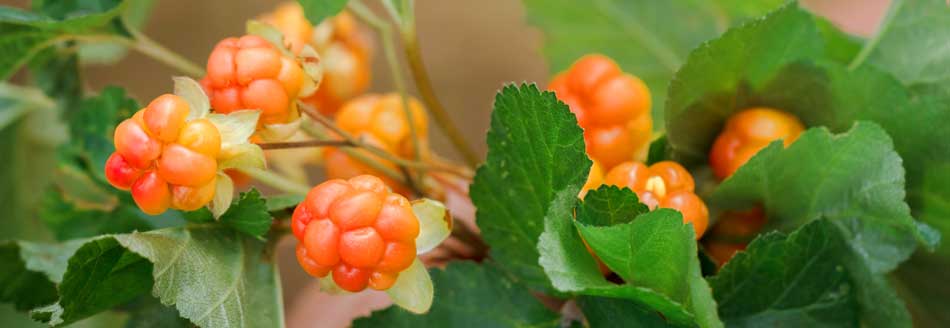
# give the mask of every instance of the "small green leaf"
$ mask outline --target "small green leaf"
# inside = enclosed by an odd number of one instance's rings
[[[414,314],[395,306],[381,311],[374,312],[370,317],[359,319],[353,322],[353,327],[481,327],[559,327],[560,321],[557,315],[549,310],[536,299],[525,287],[514,282],[491,262],[481,265],[469,262],[452,262],[444,270],[432,269],[430,272],[435,285],[435,301],[427,314],[421,315]]]
[[[211,211],[205,208],[186,213],[185,217],[188,221],[196,223],[203,223],[220,224],[259,239],[263,240],[265,234],[269,231],[273,221],[267,207],[267,201],[263,199],[257,190],[252,188],[250,191],[241,193],[239,198],[232,203],[228,208],[217,220],[220,223],[211,223],[215,221]]]
[[[758,237],[750,244],[745,252],[740,252],[723,267],[719,274],[709,279],[719,306],[719,312],[729,327],[781,326],[833,327],[858,326],[857,306],[848,274],[841,264],[841,251],[847,247],[833,224],[825,220],[818,220],[804,226],[787,236],[781,233],[775,232]]]
[[[343,10],[348,2],[347,0],[296,0],[302,7],[306,18],[314,25],[318,25],[325,19],[329,17],[334,16]]]
[[[489,149],[486,162],[478,170],[470,191],[471,197],[477,208],[477,222],[485,240],[491,247],[491,256],[518,280],[533,289],[549,289],[549,283],[538,263],[539,254],[536,245],[544,227],[544,217],[556,209],[565,211],[569,214],[576,200],[576,196],[585,180],[591,163],[585,153],[582,131],[566,105],[558,101],[552,92],[541,92],[535,85],[507,86],[497,95],[487,139]],[[573,197],[560,197],[566,193]]]
[[[616,186],[610,185],[603,185],[598,188],[589,192],[584,199],[583,203],[576,207],[576,221],[585,225],[606,227],[629,222],[639,215],[648,212],[649,208],[645,205],[639,202],[636,194],[627,188],[620,189]]]
[[[646,164],[651,165],[658,162],[671,159],[672,151],[668,141],[666,135],[663,135],[653,141],[652,141],[649,147],[648,155]]]

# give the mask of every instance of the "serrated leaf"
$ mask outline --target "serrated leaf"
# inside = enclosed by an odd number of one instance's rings
[[[556,314],[544,307],[527,289],[513,281],[493,264],[478,265],[470,262],[452,262],[445,270],[434,269],[430,272],[436,288],[435,302],[427,314],[417,315],[396,307],[391,307],[385,310],[375,312],[369,317],[355,320],[352,327],[544,327],[559,327],[560,321]]]
[[[841,265],[841,251],[847,247],[833,224],[825,220],[818,220],[804,226],[787,236],[776,232],[760,236],[751,243],[745,252],[740,252],[724,266],[719,274],[709,279],[719,306],[719,312],[729,327],[786,326],[829,327],[858,326],[858,312],[853,289],[847,272]]]
[[[486,242],[491,246],[491,256],[519,281],[533,289],[549,289],[550,285],[538,263],[537,241],[544,229],[544,217],[557,207],[570,211],[591,164],[585,153],[582,131],[567,106],[557,100],[552,92],[542,92],[535,86],[526,84],[519,87],[510,84],[497,94],[487,139],[489,149],[486,162],[479,168],[470,189],[471,198],[477,208],[476,221]],[[564,193],[575,195],[571,198],[555,197]]]
[[[654,290],[629,284],[617,285],[605,279],[593,257],[588,252],[572,221],[573,203],[563,200],[576,199],[576,193],[566,190],[558,195],[560,201],[551,202],[554,206],[545,218],[545,230],[539,239],[538,248],[541,254],[539,262],[553,285],[558,291],[575,294],[628,299],[654,311],[661,313],[665,320],[672,325],[696,325],[696,316],[682,304]],[[701,280],[697,261],[695,275]],[[716,316],[713,309],[709,314]]]
[[[804,59],[817,57],[823,55],[823,45],[812,16],[791,4],[763,18],[730,30],[719,38],[704,44],[691,52],[686,62],[670,82],[669,95],[665,110],[667,137],[677,159],[696,161],[706,159],[706,152],[727,118],[735,112],[762,101],[758,99],[747,99],[746,94],[751,90],[759,89],[774,78],[777,72],[788,64]]]
[[[40,306],[52,303],[57,300],[57,291],[56,286],[61,280],[63,273],[66,269],[66,262],[69,256],[82,245],[82,242],[73,242],[56,245],[41,244],[19,241],[21,242],[11,242],[0,243],[0,259],[4,264],[0,269],[0,302],[12,303],[18,311],[25,311]]]
[[[825,128],[811,129],[802,134],[797,141],[784,150],[780,142],[773,143],[753,157],[732,176],[721,184],[712,197],[712,205],[724,208],[747,208],[756,204],[762,205],[769,219],[766,230],[775,229],[789,231],[819,218],[827,218],[835,225],[848,247],[849,256],[842,258],[856,286],[858,300],[862,307],[861,316],[866,324],[890,326],[908,325],[910,318],[898,297],[881,298],[893,294],[883,276],[909,257],[917,246],[917,227],[904,200],[904,173],[901,162],[888,135],[876,124],[860,121],[846,133],[834,136]]]
[[[69,259],[69,266],[59,287],[60,301],[54,305],[34,311],[34,317],[55,324],[66,324],[130,300],[150,290],[165,305],[174,305],[182,317],[201,327],[283,327],[283,315],[274,263],[267,263],[261,259],[265,244],[220,226],[204,225],[107,236],[86,243]]]
[[[541,28],[544,33],[544,52],[552,72],[562,71],[580,57],[589,53],[602,53],[616,60],[624,70],[641,78],[648,84],[652,95],[654,121],[662,121],[667,86],[674,73],[681,66],[690,50],[705,41],[718,35],[731,25],[762,15],[782,4],[785,0],[753,1],[737,1],[733,0],[703,1],[682,0],[652,1],[599,0],[590,2],[567,0],[525,0],[529,22]]]
[[[348,1],[346,0],[296,0],[302,6],[305,17],[309,20],[311,24],[315,26],[321,23],[326,18],[336,15],[344,9]]]
[[[262,198],[260,194],[257,190],[252,188],[250,191],[241,193],[239,198],[229,205],[225,212],[215,218],[212,211],[206,209],[202,209],[186,213],[186,217],[189,222],[200,223],[207,223],[211,224],[216,221],[223,225],[258,239],[263,239],[265,234],[270,230],[273,220],[268,210],[268,205],[266,200]]]
[[[575,209],[576,213],[576,220],[580,223],[592,226],[611,226],[630,222],[639,215],[648,212],[649,208],[645,205],[640,203],[635,193],[627,188],[621,189],[619,187],[611,185],[604,185],[596,189],[589,192],[584,199],[583,203]]]

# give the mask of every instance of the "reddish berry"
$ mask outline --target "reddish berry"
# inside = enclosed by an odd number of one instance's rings
[[[227,113],[243,109],[261,109],[260,125],[284,123],[290,120],[294,101],[301,89],[305,77],[302,66],[293,59],[284,57],[278,49],[263,38],[252,35],[247,35],[240,38],[228,38],[219,42],[209,56],[207,66],[207,75],[201,82],[216,112]]]
[[[606,184],[629,188],[637,194],[642,202],[652,208],[672,208],[682,213],[684,223],[692,223],[696,234],[696,239],[701,238],[708,225],[709,214],[705,203],[694,192],[694,181],[690,173],[680,165],[671,161],[662,161],[648,167],[644,164],[639,162],[627,162],[616,166],[607,173],[605,180]]]
[[[294,234],[300,242],[297,252],[298,260],[303,268],[310,274],[317,277],[324,277],[331,272],[337,285],[346,290],[356,292],[369,287],[380,290],[387,289],[394,283],[400,272],[408,268],[416,257],[415,240],[419,233],[419,223],[407,199],[390,191],[379,178],[363,175],[346,180],[336,179],[327,181],[313,188],[302,203],[295,210],[291,223]]]
[[[189,107],[186,101],[175,95],[166,94],[155,99],[148,106],[117,126],[114,137],[116,152],[112,154],[106,164],[105,171],[108,181],[117,188],[131,191],[136,204],[145,212],[151,214],[160,214],[170,207],[183,210],[195,210],[211,201],[215,192],[215,179],[217,172],[217,156],[221,147],[220,131],[209,121],[203,118],[187,122]]]
[[[558,74],[549,85],[549,89],[555,92],[558,98],[567,104],[577,117],[579,125],[583,128],[588,155],[608,170],[622,162],[629,161],[645,154],[652,130],[652,120],[650,112],[651,101],[649,89],[641,80],[634,76],[623,73],[614,61],[604,55],[587,55],[578,60],[565,72]]]
[[[803,124],[794,116],[784,112],[769,108],[761,107],[745,110],[732,116],[727,122],[723,130],[714,142],[709,155],[710,165],[718,178],[724,179],[732,174],[755,154],[774,140],[782,139],[786,147],[797,139],[804,129]]]

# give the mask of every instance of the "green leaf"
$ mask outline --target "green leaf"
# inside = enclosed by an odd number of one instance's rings
[[[810,129],[801,135],[797,141],[783,151],[781,142],[773,143],[753,157],[732,176],[721,184],[712,196],[712,204],[717,207],[739,209],[761,204],[769,220],[766,230],[775,229],[789,231],[819,218],[828,218],[835,226],[846,242],[848,255],[843,260],[855,284],[863,322],[871,325],[894,326],[908,325],[910,319],[900,299],[896,298],[883,276],[909,257],[917,246],[917,226],[904,199],[904,173],[901,160],[884,130],[872,123],[859,122],[848,132],[835,136],[823,128]]]
[[[651,142],[648,153],[646,165],[651,165],[664,160],[670,160],[671,158],[672,151],[668,141],[666,135],[663,135]]]
[[[675,75],[669,87],[669,97],[665,107],[667,137],[675,153],[674,157],[681,160],[698,161],[706,159],[706,152],[727,118],[735,112],[757,104],[769,105],[769,103],[748,95],[751,90],[761,89],[774,78],[777,72],[788,64],[804,59],[817,57],[823,54],[822,38],[811,15],[790,4],[760,20],[756,20],[726,32],[723,36],[702,45],[691,53],[686,63]],[[795,90],[782,89],[787,95]]]
[[[102,88],[99,95],[83,99],[79,108],[69,112],[70,120],[69,120],[73,146],[78,157],[89,167],[90,173],[101,181],[106,182],[104,171],[105,163],[114,150],[112,139],[114,128],[122,121],[133,116],[133,114],[141,108],[136,100],[129,97],[124,89],[113,86]]]
[[[605,279],[594,259],[587,251],[572,218],[571,202],[556,202],[545,219],[545,232],[541,235],[538,245],[541,255],[539,261],[555,288],[562,292],[584,295],[629,299],[646,308],[661,313],[667,322],[674,325],[698,325],[702,327],[720,327],[711,293],[701,274],[692,229],[682,223],[681,217],[672,214],[667,210],[642,214],[631,222],[604,228],[594,227],[590,229],[612,229],[615,235],[601,234],[599,240],[590,240],[592,248],[603,250],[615,267],[623,260],[618,253],[631,247],[618,245],[607,246],[605,242],[616,241],[626,238],[626,244],[679,242],[683,246],[692,250],[682,250],[679,257],[671,251],[661,264],[653,263],[637,272],[655,277],[654,273],[674,267],[668,263],[676,262],[683,266],[674,268],[680,271],[678,286],[657,281],[632,281],[619,285]],[[674,221],[686,235],[668,238],[650,238],[663,227],[664,219]],[[662,288],[688,290],[678,295],[667,295],[660,291],[652,289],[653,285]],[[564,192],[557,197],[572,198],[577,195]],[[641,220],[646,221],[637,224],[634,232],[633,224]]]
[[[347,0],[296,0],[302,7],[306,18],[314,25],[318,25],[325,19],[329,17],[334,16],[343,10],[348,2]]]
[[[719,35],[728,27],[750,18],[759,16],[779,6],[785,0],[753,1],[721,0],[717,1],[678,0],[660,1],[641,1],[599,0],[590,2],[567,0],[525,0],[529,22],[541,28],[544,33],[544,52],[552,72],[562,71],[583,55],[594,52],[604,54],[614,59],[626,71],[643,79],[651,89],[654,121],[662,122],[662,106],[666,98],[667,85],[690,51],[702,42]]]
[[[892,73],[906,85],[912,86],[936,84],[945,84],[950,81],[950,49],[935,46],[950,42],[950,10],[945,2],[932,0],[900,0],[894,1],[888,18],[878,36],[873,48],[869,48],[865,62],[859,56],[854,63],[859,65],[867,63]]]
[[[169,218],[155,218],[144,215],[133,202],[129,195],[124,195],[117,206],[109,210],[81,208],[63,198],[62,192],[50,190],[45,193],[39,212],[39,216],[51,231],[57,240],[67,240],[79,238],[86,238],[98,236],[103,234],[126,233],[134,231],[144,231],[156,228],[155,220],[165,220]],[[175,221],[181,223],[180,219]]]
[[[221,225],[229,227],[235,230],[256,238],[263,240],[265,234],[270,230],[273,220],[268,211],[267,205],[267,201],[263,199],[258,191],[252,188],[250,191],[241,193],[239,199],[235,200],[225,213],[218,220]],[[206,208],[202,208],[196,211],[189,212],[185,214],[186,219],[191,222],[202,223],[214,222],[215,220],[211,212]]]
[[[783,326],[831,327],[858,326],[857,307],[848,275],[841,265],[841,251],[847,248],[835,226],[826,220],[818,220],[802,227],[789,235],[775,232],[760,236],[751,243],[745,252],[740,252],[724,266],[718,274],[709,280],[719,306],[719,313],[729,327]]]
[[[0,56],[0,80],[6,80],[32,57],[45,48],[52,45],[55,38],[69,34],[73,35],[93,33],[100,29],[116,23],[114,19],[124,9],[123,2],[104,0],[102,1],[60,1],[40,2],[33,6],[45,14],[24,11],[13,7],[0,6],[0,46],[5,50]]]
[[[55,104],[40,91],[35,89],[18,87],[0,82],[0,140],[5,141],[0,144],[0,186],[0,220],[5,228],[0,230],[0,238],[21,238],[38,239],[46,236],[39,221],[34,218],[36,208],[51,179],[49,172],[54,171],[56,160],[56,149],[67,139],[67,132],[64,125],[59,118],[59,114]]]
[[[610,328],[633,327],[669,327],[670,323],[666,322],[662,317],[652,310],[632,301],[621,299],[602,297],[580,296],[577,301],[591,327],[606,327]]]
[[[286,210],[293,210],[298,204],[304,200],[305,196],[297,194],[283,194],[285,195],[269,196],[266,201],[267,210],[271,212]]]
[[[629,222],[639,215],[648,212],[649,208],[645,205],[639,202],[636,194],[627,188],[620,189],[616,186],[610,185],[604,185],[596,189],[591,191],[586,195],[582,204],[576,208],[576,218],[577,222],[587,225],[594,226],[611,226]]]
[[[414,314],[394,306],[384,310],[375,312],[369,317],[359,319],[353,322],[353,327],[491,327],[559,327],[560,319],[537,300],[527,289],[513,281],[493,263],[479,265],[469,262],[452,262],[444,270],[434,269],[430,270],[436,290],[435,300],[428,314],[420,315]]]
[[[204,225],[107,236],[85,243],[70,259],[68,268],[59,287],[60,300],[56,304],[34,311],[34,317],[55,325],[68,323],[126,302],[150,290],[165,305],[174,305],[181,316],[201,327],[283,327],[283,308],[274,264],[263,261],[264,243],[246,237],[234,231],[218,226]]]
[[[569,214],[591,164],[585,153],[582,131],[566,105],[558,101],[552,92],[541,92],[534,84],[518,86],[508,85],[497,95],[487,139],[489,149],[486,162],[479,168],[471,186],[470,195],[477,209],[477,222],[485,240],[491,247],[491,256],[518,280],[533,289],[549,289],[549,283],[538,263],[539,254],[536,245],[544,227],[544,216]]]
[[[124,309],[128,309],[129,317],[123,327],[128,328],[186,328],[194,326],[187,320],[180,317],[177,310],[173,307],[165,306],[155,297],[148,296],[142,298],[134,303],[123,307]]]
[[[82,245],[82,241],[53,245],[26,242],[5,242],[0,245],[0,259],[4,264],[0,269],[0,302],[9,302],[14,304],[17,310],[24,311],[43,305],[54,303],[57,299],[56,284],[61,281],[68,257],[78,248]]]

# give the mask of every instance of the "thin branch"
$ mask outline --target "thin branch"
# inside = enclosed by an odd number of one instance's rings
[[[345,140],[310,140],[306,141],[276,142],[258,144],[263,150],[284,149],[295,148],[318,147],[351,147],[355,145]]]

